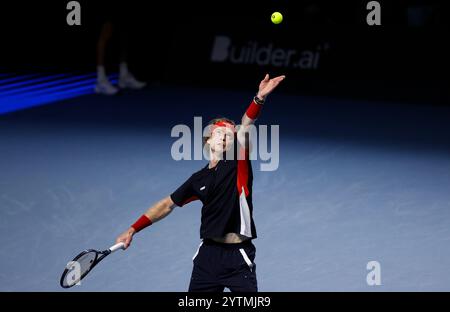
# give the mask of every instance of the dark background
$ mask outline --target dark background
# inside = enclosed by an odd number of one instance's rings
[[[27,3],[6,3],[1,5],[2,43],[0,66],[5,70],[17,69],[47,71],[77,70],[95,71],[95,46],[102,14],[112,11],[118,13],[128,32],[130,66],[138,77],[151,83],[230,88],[247,88],[254,85],[267,72],[273,75],[286,74],[287,78],[280,92],[313,95],[328,95],[360,98],[414,101],[438,104],[449,104],[448,79],[448,4],[442,1],[380,1],[382,26],[367,26],[367,1],[217,1],[192,3],[168,1],[80,1],[82,26],[67,26],[66,19],[68,1],[35,1]],[[330,48],[322,54],[318,68],[313,70],[280,67],[221,63],[211,63],[210,56],[215,35],[225,35],[242,44],[255,39],[262,46],[271,43],[276,47],[303,49],[313,49],[319,44],[327,44]],[[108,69],[117,71],[119,45],[118,36],[114,36],[108,54]],[[280,25],[270,23],[270,14],[275,11],[283,12],[284,20]]]

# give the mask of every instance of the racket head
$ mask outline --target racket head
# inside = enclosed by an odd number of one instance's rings
[[[88,249],[90,250],[85,250],[76,256],[72,261],[67,264],[65,269],[61,277],[60,282],[61,287],[65,288],[69,288],[79,283],[92,269],[104,256],[101,252],[93,249]]]

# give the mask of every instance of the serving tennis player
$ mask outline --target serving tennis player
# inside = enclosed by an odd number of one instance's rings
[[[170,214],[175,207],[181,207],[195,200],[200,200],[203,205],[201,215],[200,237],[202,241],[193,258],[193,268],[188,291],[221,292],[226,288],[233,292],[258,292],[256,273],[255,256],[256,249],[252,241],[257,235],[253,218],[252,187],[253,177],[250,156],[249,127],[256,121],[269,94],[285,79],[284,75],[270,79],[268,73],[260,83],[258,92],[251,102],[241,120],[241,125],[237,127],[232,120],[225,118],[217,118],[210,121],[208,135],[205,139],[206,147],[209,151],[209,163],[201,169],[193,174],[180,186],[173,193],[157,202],[145,212],[134,224],[116,239],[116,243],[124,242],[126,249],[131,244],[133,236],[140,231]]]

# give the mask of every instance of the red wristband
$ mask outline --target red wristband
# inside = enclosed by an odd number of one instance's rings
[[[151,225],[152,223],[152,222],[144,213],[132,226],[130,226],[134,228],[136,232],[138,232],[147,227]]]
[[[246,114],[249,118],[254,120],[258,118],[259,115],[262,108],[262,105],[258,104],[253,100],[249,106],[246,112]]]

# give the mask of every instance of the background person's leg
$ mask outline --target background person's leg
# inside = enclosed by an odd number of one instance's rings
[[[147,84],[144,82],[137,80],[130,70],[128,64],[130,44],[130,33],[134,28],[136,24],[131,21],[133,17],[125,6],[124,7],[124,11],[121,15],[117,17],[117,30],[119,37],[120,60],[119,71],[119,88],[125,88],[132,89],[136,90],[144,88]]]
[[[105,68],[106,48],[112,36],[113,28],[112,22],[108,21],[103,23],[97,43],[96,55],[97,59],[97,82],[95,88],[96,93],[104,94],[109,95],[113,95],[117,93],[118,89],[111,84],[108,79]]]

